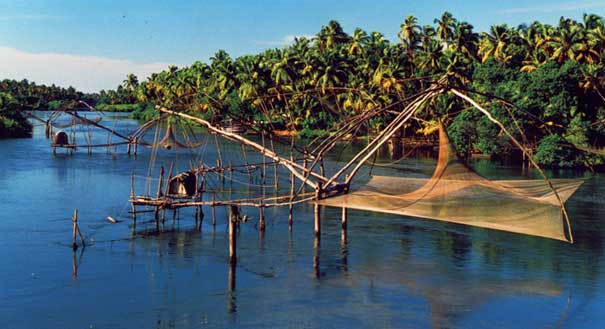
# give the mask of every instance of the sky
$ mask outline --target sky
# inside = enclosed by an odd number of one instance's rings
[[[351,33],[357,27],[383,33],[390,41],[396,41],[399,28],[404,18],[409,15],[417,16],[421,25],[430,24],[445,11],[449,11],[458,19],[471,23],[478,32],[487,30],[490,25],[505,23],[511,26],[538,21],[555,25],[561,15],[580,20],[583,13],[595,13],[605,17],[605,0],[556,0],[544,1],[522,0],[493,1],[485,0],[347,0],[174,0],[170,1],[134,0],[111,1],[107,0],[0,0],[0,79],[27,79],[38,83],[71,86],[86,92],[112,89],[122,82],[128,73],[134,73],[142,80],[151,73],[161,71],[170,65],[185,66],[197,60],[205,62],[219,49],[224,49],[233,57],[259,52],[267,48],[282,47],[292,41],[295,36],[309,36],[315,34],[332,19],[339,21],[346,32]]]

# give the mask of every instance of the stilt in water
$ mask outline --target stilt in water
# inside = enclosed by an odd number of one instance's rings
[[[156,198],[159,200],[162,194],[162,188],[164,171],[164,167],[162,166],[161,165],[160,171],[158,185],[157,193]],[[158,222],[158,215],[160,208],[160,206],[156,206],[155,209],[154,214],[154,218],[156,222],[156,226]]]
[[[290,197],[289,212],[288,221],[289,231],[292,232],[293,220],[293,203],[294,195],[295,183],[294,176],[291,172],[290,175]],[[291,155],[289,160],[293,161],[293,156]]]
[[[343,246],[346,246],[347,242],[347,225],[348,209],[345,207],[343,207],[342,210],[342,215],[341,234],[341,242]]]
[[[138,144],[138,137],[135,137],[134,140],[134,153],[136,159]]]
[[[136,207],[134,202],[135,200],[134,182],[135,178],[135,172],[133,169],[131,176],[131,192],[130,194],[131,198],[131,202],[133,221],[134,225],[136,225]]]
[[[316,236],[314,240],[314,251],[313,262],[314,274],[317,280],[318,279],[320,278],[320,270],[319,268],[320,264],[319,259],[320,253],[319,248],[320,250],[320,241],[319,237]]]
[[[265,220],[264,211],[264,207],[262,204],[259,208],[259,228],[260,232],[264,232],[265,230],[265,225],[266,227]]]
[[[322,185],[321,187],[321,182],[318,182],[317,185],[315,200],[314,207],[314,225],[315,237],[320,240],[321,232],[321,219],[320,206],[318,202],[320,198],[321,191]]]
[[[237,228],[236,226],[239,215],[239,211],[237,206],[231,205],[229,215],[229,256],[231,265],[236,263],[237,253],[236,249],[237,241],[237,236],[236,232]]]
[[[216,218],[215,201],[215,192],[212,192],[212,205],[211,203],[212,211],[212,225],[215,226],[216,226]]]
[[[78,246],[77,241],[77,235],[79,235],[80,241],[83,247],[85,247],[85,241],[83,236],[79,228],[78,221],[78,209],[75,209],[73,215],[72,214],[73,229],[73,233],[72,248],[74,251],[77,250]]]

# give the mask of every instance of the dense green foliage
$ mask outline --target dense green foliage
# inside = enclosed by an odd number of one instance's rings
[[[23,115],[20,109],[18,102],[10,95],[6,93],[0,92],[0,138],[17,137],[31,137],[32,131],[32,126]]]
[[[528,26],[510,27],[503,25],[492,26],[488,32],[476,33],[471,24],[457,20],[446,12],[433,25],[419,26],[415,17],[409,16],[402,21],[398,43],[389,42],[380,32],[367,32],[358,28],[350,35],[344,32],[338,22],[332,20],[312,38],[296,38],[291,45],[233,59],[224,50],[219,50],[208,63],[196,62],[188,67],[178,68],[173,66],[140,82],[131,74],[115,93],[147,103],[160,104],[179,111],[186,111],[208,115],[218,121],[226,117],[272,122],[276,129],[297,130],[301,135],[312,136],[327,132],[345,118],[358,113],[396,103],[424,89],[433,81],[446,75],[452,85],[484,93],[484,97],[472,94],[527,147],[534,151],[541,163],[553,166],[573,166],[587,163],[598,164],[602,160],[593,156],[586,157],[569,147],[569,143],[586,146],[604,142],[605,130],[599,122],[605,119],[605,68],[605,27],[602,16],[585,15],[582,22],[561,18],[557,27],[536,22]],[[484,116],[450,95],[443,95],[433,100],[419,112],[417,121],[409,124],[407,134],[432,133],[438,120],[444,120],[455,143],[464,153],[479,152],[495,156],[504,156],[516,152],[510,140]],[[388,121],[392,113],[359,127],[358,134],[362,135],[381,129]],[[497,96],[517,105],[511,106],[490,96]]]

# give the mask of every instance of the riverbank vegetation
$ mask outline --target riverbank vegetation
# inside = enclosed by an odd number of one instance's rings
[[[140,102],[158,104],[180,111],[188,111],[211,116],[217,120],[227,118],[253,118],[258,121],[271,121],[277,129],[295,130],[301,136],[313,136],[327,131],[345,118],[372,108],[383,107],[397,102],[424,89],[440,77],[447,75],[449,83],[485,94],[480,99],[496,117],[510,127],[519,127],[520,135],[542,165],[563,167],[600,164],[603,160],[597,156],[578,151],[573,145],[599,147],[605,142],[605,67],[605,26],[602,16],[584,15],[582,22],[562,17],[556,26],[539,23],[510,27],[504,24],[492,26],[488,31],[477,33],[470,23],[458,20],[446,12],[431,25],[420,26],[413,15],[402,20],[397,42],[390,42],[380,32],[367,32],[357,27],[352,34],[345,33],[338,22],[332,20],[312,38],[297,37],[291,45],[233,59],[226,51],[220,49],[207,63],[197,62],[184,68],[171,67],[140,82],[134,75],[128,75],[121,89]],[[478,112],[450,96],[443,95],[431,102],[406,129],[406,135],[413,137],[431,133],[436,129],[438,120],[446,121],[451,136],[460,151],[468,154],[478,152],[498,157],[510,155],[515,149],[494,125]],[[389,114],[360,127],[358,134],[363,135],[378,131],[389,121]],[[507,106],[505,100],[516,106]]]
[[[601,156],[580,151],[574,146],[601,149],[605,141],[605,28],[603,17],[586,13],[580,22],[562,17],[556,25],[537,22],[514,27],[505,24],[495,25],[483,32],[476,31],[470,23],[458,20],[446,11],[430,25],[420,25],[414,16],[404,17],[396,40],[389,42],[381,32],[368,32],[358,27],[350,34],[345,32],[338,22],[330,21],[314,37],[297,37],[291,45],[234,58],[221,49],[205,63],[199,61],[182,68],[172,66],[141,81],[131,73],[116,90],[103,91],[94,98],[97,107],[118,110],[134,109],[134,116],[142,119],[154,116],[153,104],[162,105],[177,111],[186,111],[216,120],[244,118],[248,121],[269,122],[272,129],[295,131],[301,137],[312,137],[326,133],[345,118],[375,108],[379,108],[402,101],[426,88],[437,79],[447,75],[448,84],[481,93],[478,99],[500,121],[512,129],[543,165],[565,167],[603,164]],[[460,151],[466,154],[481,153],[496,157],[509,157],[516,149],[491,122],[456,98],[444,94],[430,102],[405,129],[405,137],[417,138],[432,134],[440,120],[445,122],[452,139]],[[360,137],[380,131],[389,121],[394,113],[386,113],[383,117],[370,120],[356,132]]]

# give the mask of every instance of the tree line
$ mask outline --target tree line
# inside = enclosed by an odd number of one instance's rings
[[[357,28],[350,34],[345,33],[338,22],[332,20],[311,38],[299,37],[291,44],[279,49],[268,49],[258,54],[232,58],[225,50],[220,50],[205,63],[199,61],[182,68],[172,66],[141,81],[131,73],[124,82],[120,89],[138,102],[158,104],[180,111],[188,111],[217,120],[225,118],[252,118],[259,122],[270,120],[273,127],[297,131],[300,136],[314,136],[325,133],[347,117],[398,102],[423,90],[440,77],[447,76],[448,82],[480,93],[479,100],[501,121],[522,136],[527,147],[534,151],[538,161],[544,165],[564,167],[602,164],[602,157],[577,151],[573,146],[603,147],[605,130],[605,26],[603,17],[586,13],[581,21],[561,17],[557,25],[539,23],[510,27],[505,24],[491,26],[488,31],[477,33],[470,23],[458,20],[446,11],[433,25],[419,25],[416,17],[408,16],[401,23],[397,42],[391,42],[382,34]],[[479,152],[495,156],[505,156],[515,149],[498,129],[479,113],[453,97],[444,95],[434,99],[422,109],[406,131],[410,135],[429,134],[436,130],[438,120],[444,121],[455,144],[463,153]],[[387,113],[382,117],[371,120],[357,131],[359,135],[375,133],[388,124],[391,114]]]
[[[603,158],[578,151],[574,146],[600,148],[605,141],[605,26],[603,17],[586,13],[580,21],[562,17],[555,26],[538,22],[512,27],[503,24],[491,26],[487,31],[478,33],[470,23],[458,20],[446,11],[430,25],[420,25],[414,16],[404,17],[396,41],[390,42],[379,32],[368,32],[358,27],[349,35],[337,21],[331,21],[312,37],[298,37],[291,45],[233,58],[224,50],[217,51],[207,64],[199,61],[185,67],[171,66],[161,72],[154,73],[142,81],[131,73],[116,90],[100,92],[95,99],[102,104],[136,104],[138,117],[154,116],[151,104],[162,105],[178,111],[186,111],[218,121],[228,118],[240,118],[256,122],[269,122],[272,128],[295,131],[302,137],[312,137],[326,133],[345,119],[359,113],[397,103],[427,88],[431,83],[444,76],[453,85],[480,93],[476,97],[495,117],[513,130],[535,154],[540,164],[564,167],[602,164]],[[462,153],[480,152],[498,157],[510,155],[514,148],[498,129],[479,113],[451,96],[444,94],[427,103],[405,130],[408,136],[434,133],[438,121],[445,121],[452,140]],[[370,135],[382,129],[393,115],[392,111],[369,121],[358,129],[358,135]]]

